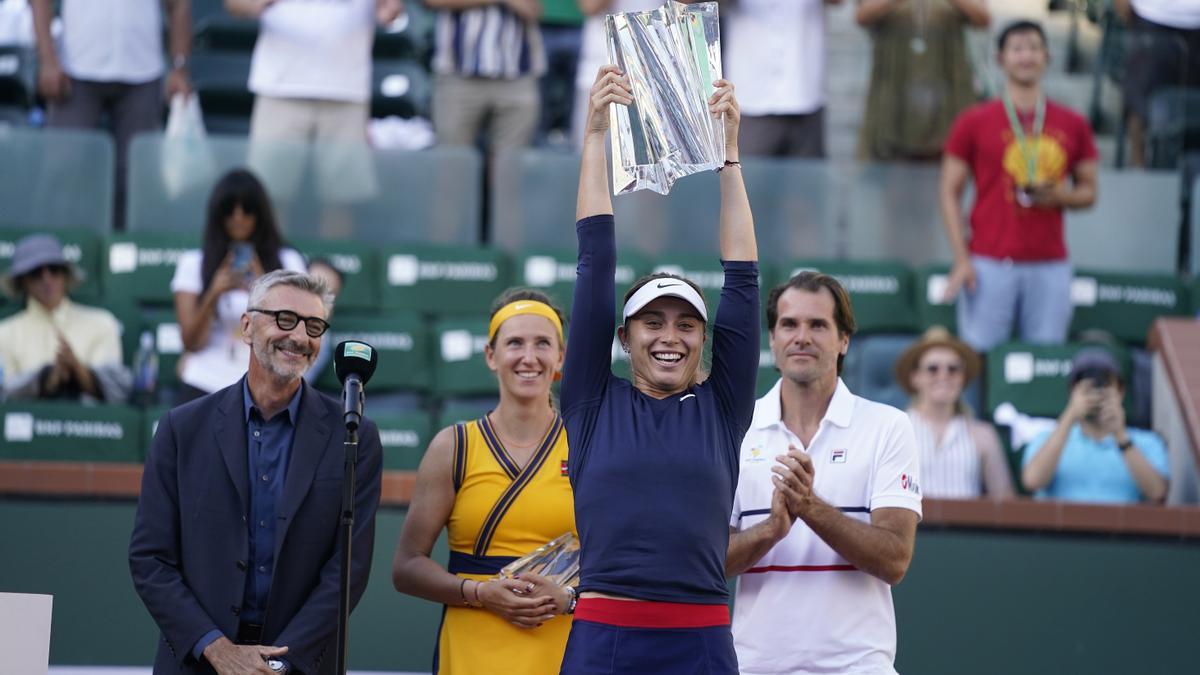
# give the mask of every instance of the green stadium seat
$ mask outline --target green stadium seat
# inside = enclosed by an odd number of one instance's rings
[[[439,396],[495,396],[497,391],[497,378],[487,366],[483,350],[487,343],[487,315],[482,312],[475,316],[455,317],[443,317],[433,322],[435,374],[433,392]]]
[[[430,416],[423,411],[393,412],[378,413],[368,410],[368,416],[378,426],[383,453],[383,469],[390,470],[415,471],[418,467],[421,459],[432,438],[433,433]]]
[[[956,308],[953,300],[948,302],[943,300],[942,296],[947,283],[949,267],[945,265],[930,265],[919,268],[916,272],[914,299],[918,330],[922,331],[936,325],[943,326],[952,333],[956,333]]]
[[[493,249],[424,245],[390,246],[381,250],[382,302],[385,307],[409,309],[429,313],[445,314],[478,312],[486,313],[494,299],[512,283],[512,261],[505,253]]]
[[[429,73],[421,63],[413,60],[376,60],[372,66],[371,116],[377,118],[396,116],[404,118],[421,117],[428,118],[433,85]]]
[[[810,260],[795,262],[785,269],[787,279],[802,270],[813,269],[836,277],[850,294],[859,334],[891,332],[911,332],[916,324],[915,311],[912,304],[914,280],[911,270],[900,262],[863,262]]]
[[[437,417],[437,427],[434,433],[454,424],[466,422],[481,418],[496,407],[498,399],[450,399],[446,401]]]
[[[370,391],[377,392],[396,390],[425,391],[430,387],[432,375],[429,356],[431,347],[428,328],[418,315],[412,312],[393,311],[381,315],[367,316],[334,314],[329,342],[331,348],[344,340],[361,340],[373,346],[379,353],[377,368],[369,383]],[[331,361],[318,380],[318,386],[337,391],[341,390]]]
[[[158,368],[157,385],[159,389],[170,388],[179,385],[178,368],[180,359],[183,355],[184,349],[180,329],[174,309],[152,308],[141,308],[139,312],[141,319],[141,330],[133,334],[125,333],[123,347],[126,351],[125,357],[127,362],[132,362],[136,351],[139,338],[142,331],[150,331],[155,340],[155,348],[158,358]]]
[[[200,50],[194,53],[189,67],[193,84],[199,97],[204,116],[206,130],[211,133],[244,134],[248,132],[250,117],[253,109],[254,95],[247,89],[250,69],[250,54],[248,50],[244,52],[220,52]],[[239,21],[231,18],[221,22]]]
[[[170,286],[179,257],[184,253],[198,247],[199,239],[195,235],[155,232],[139,232],[112,235],[106,238],[103,259],[104,296],[111,302],[127,301],[169,305],[174,301]]]
[[[0,227],[20,227],[56,231],[65,229],[84,228],[101,235],[113,231],[112,210],[114,167],[114,146],[110,136],[106,131],[63,129],[32,129],[12,127],[0,134],[0,193]]]
[[[80,229],[62,229],[49,232],[59,239],[64,249],[64,256],[71,262],[78,266],[84,275],[84,282],[69,293],[72,297],[86,304],[96,304],[103,295],[102,276],[100,272],[100,258],[101,240],[95,231]],[[16,228],[0,227],[0,270],[7,272],[11,267],[11,259],[17,242],[26,236],[45,232],[45,230],[20,227]]]
[[[335,304],[335,311],[348,310],[357,312],[378,310],[380,297],[378,268],[379,264],[375,245],[343,240],[301,239],[289,243],[308,259],[325,258],[343,275],[343,287]]]
[[[1132,274],[1077,270],[1071,286],[1071,294],[1074,310],[1072,321],[1072,333],[1077,334],[1087,330],[1100,329],[1128,344],[1145,344],[1151,323],[1159,316],[1190,314],[1187,288],[1176,275]]]
[[[120,405],[83,406],[75,403],[57,402],[28,402],[10,401],[0,404],[0,414],[3,418],[3,441],[0,445],[0,458],[12,460],[115,462],[143,462],[143,418],[140,410]]]
[[[986,407],[989,418],[1002,403],[1010,403],[1022,414],[1038,417],[1057,417],[1066,406],[1069,396],[1068,378],[1072,358],[1082,348],[1096,346],[1076,343],[1061,345],[1039,345],[1011,342],[996,347],[986,355]],[[1127,385],[1125,405],[1128,414],[1131,404],[1129,381],[1131,377],[1131,362],[1129,354],[1124,349],[1114,349],[1113,353],[1122,367]]]
[[[769,346],[769,332],[764,328],[761,334],[759,361],[756,382],[756,397],[760,398],[770,390],[779,379],[780,374],[775,365],[774,355]]]
[[[253,49],[259,32],[259,26],[257,21],[233,16],[223,12],[193,17],[194,33],[194,45],[196,49],[205,51],[212,50],[250,53]]]
[[[515,285],[529,287],[546,292],[568,317],[573,303],[573,294],[576,275],[576,251],[533,249],[522,253],[515,261]],[[620,251],[614,281],[618,315],[620,311],[620,300],[627,288],[650,269],[650,263],[637,253]]]

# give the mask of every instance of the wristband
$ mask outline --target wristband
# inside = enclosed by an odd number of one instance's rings
[[[1120,452],[1124,453],[1130,449],[1134,444],[1132,438],[1127,437],[1124,442],[1118,442],[1117,446]]]
[[[574,587],[566,586],[565,589],[569,596],[570,596],[566,612],[565,613],[572,616],[575,612],[578,599],[578,592]]]

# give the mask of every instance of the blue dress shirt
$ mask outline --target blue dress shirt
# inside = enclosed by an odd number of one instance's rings
[[[277,523],[276,506],[282,495],[288,462],[294,438],[296,418],[304,386],[299,388],[285,410],[266,421],[251,397],[246,378],[243,378],[244,419],[246,423],[248,456],[247,461],[250,495],[248,522],[250,526],[249,536],[250,566],[247,574],[242,608],[239,615],[242,622],[261,625],[265,619],[265,611],[274,568],[274,549]],[[199,660],[207,646],[222,635],[215,629],[202,637],[193,648],[193,657]]]

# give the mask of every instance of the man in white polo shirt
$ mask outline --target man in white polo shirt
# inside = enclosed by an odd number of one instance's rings
[[[921,508],[916,440],[909,421],[902,411],[855,396],[838,377],[856,325],[848,295],[837,279],[815,272],[802,272],[772,291],[767,302],[769,341],[782,379],[756,404],[754,418],[742,444],[739,485],[735,497],[726,567],[728,577],[739,575],[732,629],[742,675],[818,673],[895,674],[896,629],[890,586],[900,582],[911,560]]]

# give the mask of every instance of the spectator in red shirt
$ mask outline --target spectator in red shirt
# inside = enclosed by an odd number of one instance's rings
[[[1050,58],[1043,29],[1035,22],[1017,21],[1005,28],[998,37],[998,61],[1007,79],[1001,97],[969,108],[956,118],[945,147],[940,188],[940,208],[955,260],[946,291],[946,300],[958,297],[957,315],[960,337],[973,348],[981,352],[1009,339],[1016,325],[1021,341],[1059,344],[1066,339],[1072,311],[1069,294],[1072,271],[1067,256],[1063,230],[1063,209],[1089,208],[1096,200],[1097,151],[1086,119],[1066,107],[1046,99],[1040,81]],[[975,182],[976,198],[970,216],[971,236],[964,234],[961,196],[969,178]]]

